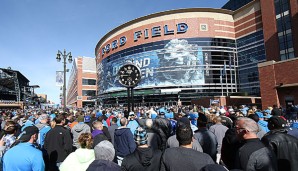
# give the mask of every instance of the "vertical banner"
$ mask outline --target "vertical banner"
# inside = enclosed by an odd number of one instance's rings
[[[64,82],[64,78],[63,71],[56,71],[56,86],[63,86]]]

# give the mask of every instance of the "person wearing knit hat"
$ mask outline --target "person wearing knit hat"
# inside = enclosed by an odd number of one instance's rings
[[[135,130],[134,135],[134,139],[136,143],[138,146],[135,151],[131,154],[127,155],[123,160],[121,167],[122,170],[138,171],[141,170],[159,170],[160,168],[160,163],[162,152],[159,150],[155,150],[148,146],[148,142],[147,140],[148,138],[147,133],[145,129],[141,127],[139,127]]]
[[[115,150],[113,144],[107,140],[104,140],[99,143],[94,147],[95,159],[89,166],[87,169],[87,171],[119,171],[121,170],[120,166],[113,162],[113,160],[115,156]]]
[[[139,145],[143,145],[147,144],[147,140],[148,136],[146,130],[141,127],[139,127],[135,130],[134,135],[134,139],[138,146]]]

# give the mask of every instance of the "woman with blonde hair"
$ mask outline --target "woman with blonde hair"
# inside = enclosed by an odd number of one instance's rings
[[[83,133],[79,136],[78,140],[80,147],[76,151],[71,153],[63,162],[60,167],[60,171],[79,171],[86,170],[91,163],[95,160],[95,156],[94,151],[92,148],[93,142],[92,134],[90,133]]]

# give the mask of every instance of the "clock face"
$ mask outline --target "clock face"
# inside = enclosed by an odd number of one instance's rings
[[[134,87],[140,82],[141,78],[141,72],[139,68],[133,64],[126,64],[119,69],[118,74],[120,84],[121,84],[126,87]]]

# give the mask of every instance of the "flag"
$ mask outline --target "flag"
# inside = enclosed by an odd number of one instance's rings
[[[64,82],[64,78],[63,71],[56,71],[56,86],[63,86]]]
[[[231,64],[232,66],[231,59],[231,55],[229,53],[229,67],[231,70]]]
[[[222,70],[221,71],[221,76],[225,76],[226,72],[226,64],[224,64],[224,66]]]

